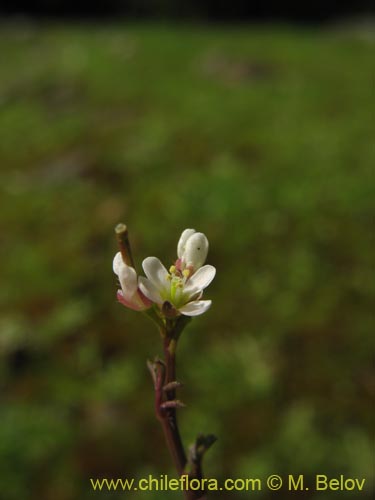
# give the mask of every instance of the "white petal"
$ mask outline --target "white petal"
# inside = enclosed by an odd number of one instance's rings
[[[184,289],[184,292],[189,294],[198,290],[202,290],[208,286],[214,278],[216,273],[216,268],[211,265],[205,265],[197,270],[189,279]]]
[[[187,316],[196,316],[202,314],[206,311],[208,310],[211,305],[212,301],[210,300],[198,300],[196,301],[190,302],[179,308],[179,311],[183,314]]]
[[[179,240],[177,247],[177,252],[178,258],[182,258],[183,254],[185,250],[185,246],[188,239],[195,233],[195,229],[185,229],[182,233]]]
[[[144,277],[139,277],[139,288],[144,295],[150,300],[155,303],[160,304],[164,302],[162,298],[161,297],[159,289],[150,280]]]
[[[144,271],[147,277],[159,289],[164,289],[167,284],[167,277],[169,273],[160,260],[155,257],[147,257],[142,264]]]
[[[191,265],[196,270],[201,267],[204,263],[207,257],[209,246],[208,240],[206,236],[202,233],[196,233],[191,235],[186,242],[185,249],[182,258],[186,265],[189,266]]]
[[[136,291],[138,287],[137,278],[137,274],[134,268],[130,267],[123,263],[122,262],[122,266],[119,267],[119,271],[118,275],[124,296],[127,299],[133,296]]]
[[[118,252],[115,256],[113,260],[113,269],[114,273],[118,275],[120,270],[120,269],[124,263],[123,262],[122,257],[120,252]]]

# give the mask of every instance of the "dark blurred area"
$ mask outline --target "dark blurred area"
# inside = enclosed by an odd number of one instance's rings
[[[26,0],[4,0],[0,6],[0,12],[7,15],[18,14],[30,16],[38,16],[53,17],[64,16],[68,18],[91,18],[120,16],[137,19],[141,18],[190,19],[210,21],[275,21],[294,21],[306,23],[331,21],[340,18],[356,15],[367,15],[374,12],[374,4],[372,0],[345,1],[333,0],[329,1],[319,0],[307,2],[285,1],[270,0],[266,1],[259,0],[253,1],[240,0],[224,1],[207,0],[203,1],[193,0],[178,2],[174,0],[118,0],[96,1],[88,3],[83,0],[74,1],[52,0],[35,0],[30,2]]]

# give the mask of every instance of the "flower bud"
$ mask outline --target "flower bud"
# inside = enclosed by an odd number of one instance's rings
[[[185,263],[186,267],[193,266],[194,272],[203,265],[207,257],[209,246],[208,240],[206,236],[202,233],[194,233],[188,238],[185,244],[185,248],[182,257],[183,262]]]
[[[121,286],[121,290],[118,290],[117,295],[118,300],[124,305],[134,310],[141,311],[148,309],[152,304],[152,302],[144,296],[138,288],[138,278],[135,269],[124,262],[120,251],[115,256],[113,262],[113,271],[118,277]]]
[[[183,254],[185,250],[185,246],[188,239],[196,232],[195,229],[185,229],[182,233],[179,240],[177,248],[177,252],[178,258],[182,258]]]

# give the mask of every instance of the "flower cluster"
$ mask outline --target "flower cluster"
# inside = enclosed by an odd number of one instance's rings
[[[205,312],[211,306],[211,300],[201,300],[204,290],[212,281],[217,270],[211,265],[203,265],[207,256],[209,244],[205,235],[192,229],[186,229],[182,233],[177,246],[177,259],[168,271],[157,257],[148,257],[143,261],[142,266],[146,277],[138,277],[134,268],[125,263],[120,252],[116,254],[113,263],[113,270],[120,280],[121,289],[117,293],[118,300],[125,306],[138,311],[146,310],[155,304],[162,310],[166,303],[177,314],[182,314],[188,316],[196,316]]]

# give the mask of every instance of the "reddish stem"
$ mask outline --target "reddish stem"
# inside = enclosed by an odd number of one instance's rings
[[[180,476],[186,473],[185,468],[187,463],[187,459],[178,426],[176,407],[161,407],[162,403],[167,401],[172,402],[176,400],[176,388],[171,383],[176,381],[176,340],[168,335],[164,335],[164,349],[165,363],[158,362],[158,367],[155,374],[155,409],[156,415],[161,424],[169,451],[171,455],[178,474]],[[206,496],[200,491],[185,490],[184,495],[186,500],[206,500]],[[168,384],[172,387],[164,392],[163,388]],[[201,477],[201,469],[199,474]]]

